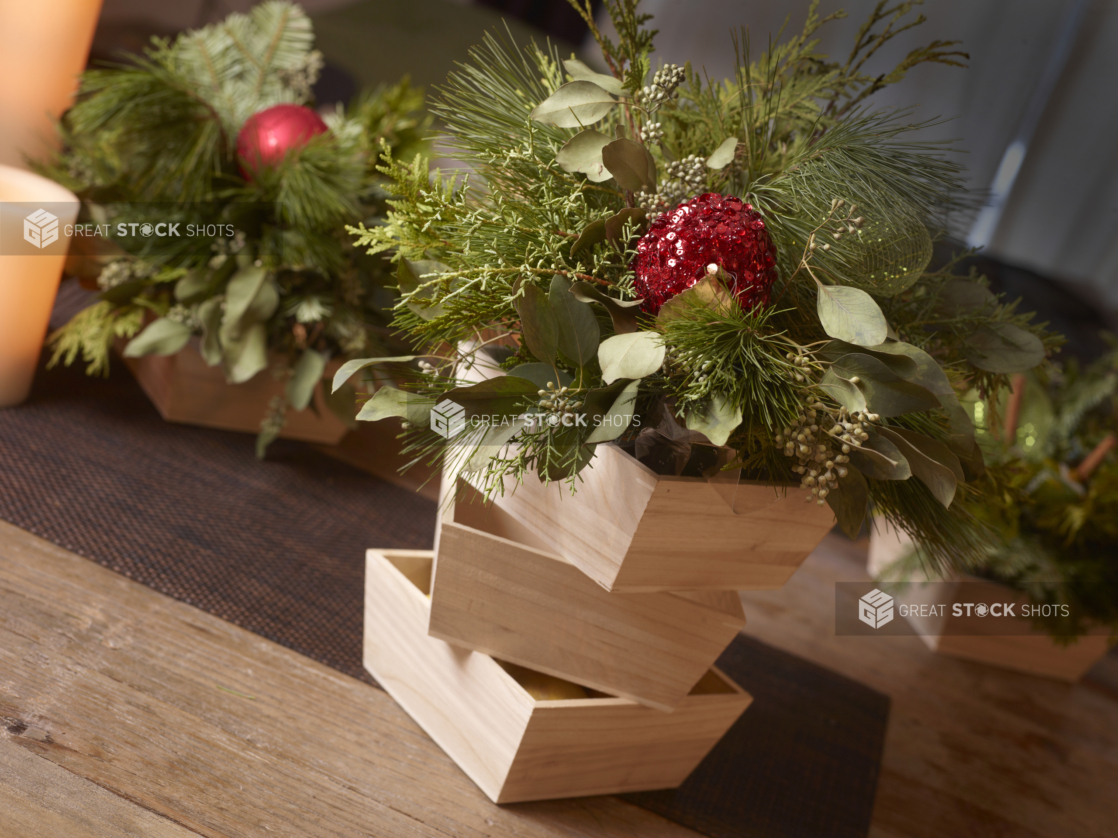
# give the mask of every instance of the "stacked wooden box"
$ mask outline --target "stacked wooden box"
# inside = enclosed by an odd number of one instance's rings
[[[530,480],[490,505],[461,478],[441,504],[434,551],[369,550],[367,561],[364,663],[376,679],[496,803],[677,787],[748,707],[752,697],[712,665],[746,622],[736,589],[779,588],[834,524],[829,508],[804,503],[799,492],[783,494],[768,486],[716,486],[702,479],[661,477],[613,446],[601,446],[574,494],[564,485]]]

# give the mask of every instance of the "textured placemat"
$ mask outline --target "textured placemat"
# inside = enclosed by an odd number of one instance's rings
[[[889,709],[889,696],[747,636],[739,636],[718,661],[718,666],[754,697],[752,705],[678,790],[627,795],[623,798],[714,838],[863,838],[869,831]]]
[[[263,464],[254,459],[252,436],[164,423],[121,364],[107,380],[86,378],[79,369],[41,371],[28,404],[0,412],[0,518],[168,595],[209,612],[357,678],[372,682],[361,666],[364,551],[368,547],[427,548],[432,542],[436,504],[293,442],[277,441]],[[843,677],[743,636],[725,654],[719,664],[756,698],[753,705],[680,791],[629,796],[631,801],[711,836],[864,836],[868,829],[888,710],[888,698]]]

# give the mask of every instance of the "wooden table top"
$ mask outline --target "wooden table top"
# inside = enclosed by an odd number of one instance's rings
[[[178,603],[0,521],[0,834],[7,838],[79,838],[229,836],[581,836],[671,838],[695,833],[612,797],[495,807],[384,693],[185,604]],[[751,635],[887,692],[894,700],[871,836],[969,836],[1114,836],[1118,812],[1118,658],[1105,660],[1087,682],[1073,687],[932,656],[917,637],[835,638],[833,631],[834,580],[865,579],[862,548],[832,536],[781,592],[743,594]]]

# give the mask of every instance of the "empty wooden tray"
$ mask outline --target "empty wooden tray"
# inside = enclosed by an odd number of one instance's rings
[[[679,786],[752,701],[750,696],[714,668],[671,713],[663,713],[622,698],[596,696],[556,700],[538,700],[494,658],[427,637],[432,552],[424,551],[370,550],[367,555],[364,665],[380,684],[492,800],[499,803],[670,788]]]
[[[679,590],[768,590],[782,587],[835,524],[831,508],[807,502],[799,488],[778,489],[761,483],[743,482],[734,487],[699,478],[660,476],[615,445],[598,445],[591,465],[582,471],[574,493],[566,483],[545,483],[530,475],[518,486],[509,485],[495,503],[517,519],[533,526],[554,550],[608,590],[616,592],[641,592]]]
[[[537,532],[508,515],[499,507],[485,505],[472,487],[460,480],[453,502],[445,502],[436,539],[436,564],[429,631],[432,636],[662,710],[671,710],[680,703],[746,623],[739,596],[732,592],[611,594],[551,551]]]

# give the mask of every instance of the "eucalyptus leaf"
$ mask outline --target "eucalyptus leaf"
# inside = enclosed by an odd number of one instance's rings
[[[602,155],[602,148],[611,142],[612,138],[594,129],[587,129],[580,132],[566,142],[556,155],[556,163],[565,171],[573,173],[585,173],[591,182],[601,182],[609,180],[612,176],[605,166]]]
[[[519,365],[508,372],[508,375],[526,379],[536,384],[539,389],[546,389],[549,382],[558,387],[568,386],[573,382],[573,378],[567,371],[559,370],[548,364],[542,363],[528,363]]]
[[[862,473],[856,469],[850,469],[845,477],[839,479],[837,488],[829,491],[826,500],[836,517],[837,522],[845,534],[852,539],[857,539],[866,515],[868,503],[868,485]]]
[[[818,355],[832,361],[851,353],[862,353],[875,357],[900,377],[910,381],[920,373],[920,367],[914,358],[898,352],[892,352],[880,351],[879,347],[863,347],[838,340],[832,340],[819,350]]]
[[[948,448],[958,457],[967,481],[978,479],[985,473],[986,469],[982,451],[976,439],[974,426],[969,413],[957,402],[953,407],[947,408],[951,433],[947,441]]]
[[[737,137],[731,137],[724,140],[706,160],[706,166],[711,169],[718,170],[725,168],[733,160],[738,143]]]
[[[837,374],[832,368],[827,370],[822,379],[819,386],[830,395],[843,407],[850,413],[861,413],[867,410],[865,395],[857,385]]]
[[[166,356],[175,354],[184,348],[192,336],[192,330],[182,323],[164,318],[159,318],[151,323],[127,344],[123,352],[124,357],[133,358],[154,355]]]
[[[951,451],[949,446],[931,437],[906,428],[892,427],[888,429],[894,436],[900,436],[924,455],[932,459],[950,470],[958,482],[965,482],[964,470],[958,457]]]
[[[216,366],[223,361],[223,352],[220,341],[220,330],[222,315],[222,299],[214,296],[198,305],[196,313],[202,328],[202,336],[200,344],[200,353],[208,366]]]
[[[886,355],[897,355],[907,357],[917,364],[917,373],[906,378],[921,385],[937,396],[941,406],[948,414],[951,430],[948,447],[960,460],[967,480],[977,479],[986,471],[981,451],[976,440],[974,427],[967,412],[960,406],[957,396],[945,372],[929,354],[914,346],[901,342],[893,342],[862,350],[881,358]]]
[[[357,372],[371,365],[385,363],[407,363],[420,356],[404,356],[382,357],[358,359],[353,359],[342,364],[333,376],[331,391],[336,391]]]
[[[869,478],[882,480],[905,480],[912,476],[911,468],[907,460],[895,444],[878,433],[871,431],[869,440],[863,442],[861,447],[852,447],[849,455],[851,464]]]
[[[581,128],[596,123],[606,116],[618,103],[605,89],[593,82],[582,80],[576,80],[563,85],[530,113],[531,119],[561,128]]]
[[[549,296],[549,303],[556,320],[558,332],[558,348],[561,353],[580,367],[584,367],[595,358],[600,338],[600,326],[589,304],[579,300],[571,293],[572,281],[556,274],[552,279]]]
[[[538,394],[539,387],[532,381],[522,377],[505,375],[485,380],[471,385],[455,388],[445,393],[443,397],[463,406],[466,410],[466,418],[471,419],[482,416],[499,416],[504,417],[520,415],[539,399]]]
[[[825,286],[817,281],[818,294],[817,311],[822,326],[828,336],[861,346],[875,346],[884,342],[887,336],[887,322],[880,308],[869,294],[859,289],[843,286]]]
[[[631,207],[622,210],[605,220],[605,237],[612,244],[622,250],[627,242],[622,242],[621,238],[626,223],[631,222],[637,228],[647,221],[647,213],[645,209],[640,207]]]
[[[1042,341],[1031,333],[1013,324],[1002,322],[983,326],[965,340],[964,356],[975,367],[996,374],[1009,374],[1028,371],[1040,364],[1044,360],[1045,350]]]
[[[948,281],[940,288],[939,295],[938,310],[950,316],[957,316],[963,313],[980,311],[988,305],[996,303],[996,296],[982,283],[972,280],[957,278]]]
[[[954,498],[958,484],[962,478],[962,470],[957,458],[943,446],[929,437],[914,433],[902,434],[899,429],[879,428],[878,433],[892,441],[908,462],[913,475],[923,482],[937,499],[945,508],[949,508]],[[953,463],[954,468],[938,460],[932,452],[942,457],[948,457]]]
[[[645,146],[627,138],[612,141],[602,149],[602,156],[606,167],[622,189],[633,191],[654,189],[656,185],[656,161]]]
[[[243,329],[268,319],[274,313],[279,301],[278,293],[269,280],[268,272],[261,266],[250,265],[237,271],[231,278],[226,287],[226,296],[222,327],[224,334],[236,341]]]
[[[638,324],[638,308],[644,300],[622,301],[611,297],[589,282],[579,281],[572,284],[571,292],[576,298],[584,302],[596,302],[604,306],[607,310],[613,323],[614,329],[617,334],[626,334],[636,332]]]
[[[426,428],[430,422],[430,413],[435,404],[435,400],[389,386],[381,386],[361,408],[356,417],[357,421],[375,421],[392,417],[401,418],[413,425]]]
[[[528,423],[527,417],[516,417],[509,421],[490,425],[484,431],[478,444],[461,470],[463,474],[477,474],[485,472],[491,460],[496,457],[500,456],[501,452]]]
[[[207,270],[195,269],[189,271],[175,283],[174,294],[176,301],[184,303],[192,303],[197,302],[209,293],[213,277]]]
[[[300,357],[294,368],[285,388],[285,393],[288,403],[296,410],[300,411],[306,409],[311,402],[315,389],[324,375],[328,359],[326,355],[313,349],[306,349]]]
[[[862,353],[849,353],[833,362],[832,368],[839,376],[851,382],[857,376],[869,411],[888,417],[898,416],[907,413],[928,411],[940,407],[940,402],[936,395],[919,385],[903,379],[878,358]]]
[[[234,337],[223,332],[222,338],[225,374],[228,381],[235,384],[242,383],[249,380],[268,366],[267,336],[267,326],[263,323],[255,323]]]
[[[715,394],[705,405],[688,411],[685,422],[687,429],[703,433],[716,447],[725,445],[733,431],[741,424],[743,417],[741,406],[736,403],[732,403],[719,394]]]
[[[585,441],[588,444],[609,442],[619,437],[631,423],[635,412],[636,398],[640,384],[640,380],[630,381],[620,379],[607,387],[589,391],[584,402],[584,409],[595,426]]]
[[[660,336],[652,332],[644,331],[628,334],[623,334],[612,336],[601,343],[598,349],[598,357],[602,372],[603,381],[608,384],[622,378],[631,379],[640,379],[652,374],[662,367],[666,353],[666,348]]]
[[[579,60],[572,58],[563,61],[564,67],[572,79],[592,82],[614,96],[622,96],[624,92],[621,80],[609,75],[596,72]]]
[[[540,361],[555,365],[559,339],[557,319],[550,303],[549,296],[541,289],[535,285],[525,284],[522,289],[523,294],[517,301],[516,307],[521,320],[524,340],[532,354]]]
[[[605,240],[606,236],[606,223],[605,219],[598,219],[588,225],[582,232],[572,245],[570,253],[572,257],[576,256],[581,251]]]

